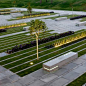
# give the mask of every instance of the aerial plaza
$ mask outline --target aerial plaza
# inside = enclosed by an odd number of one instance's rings
[[[66,0],[66,2],[65,2],[58,0],[59,1],[53,0],[48,0],[42,1],[44,0],[39,0],[39,2],[34,3],[34,0],[23,6],[27,2],[22,1],[19,6],[19,2],[15,1],[9,3],[14,3],[8,7],[7,6],[7,2],[4,1],[5,6],[0,3],[0,54],[0,86],[85,86],[86,82],[86,12],[75,3],[73,4],[76,4],[76,9],[75,6]],[[60,2],[61,2],[63,3],[58,4],[57,9],[54,5]],[[71,4],[68,8],[67,2]],[[83,9],[85,5],[84,6],[82,5]],[[79,4],[82,2],[78,3]]]

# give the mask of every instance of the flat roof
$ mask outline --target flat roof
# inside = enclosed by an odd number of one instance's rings
[[[52,66],[68,58],[69,58],[74,55],[78,53],[75,52],[69,52],[65,54],[56,58],[45,63],[42,64],[49,66]]]

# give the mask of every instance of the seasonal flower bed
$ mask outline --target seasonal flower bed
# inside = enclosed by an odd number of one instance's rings
[[[13,13],[17,13],[22,11],[15,11],[13,12],[0,12],[0,15],[8,14]]]
[[[44,47],[47,48],[58,47],[66,45],[74,42],[81,39],[86,38],[86,31],[79,33],[69,37],[65,38],[61,40],[57,40],[54,44],[46,46]]]
[[[45,12],[43,13],[39,13],[26,15],[19,17],[16,18],[19,19],[23,19],[27,18],[36,17],[49,15],[51,14],[47,12],[48,13]]]
[[[7,53],[9,53],[10,54],[18,51],[21,50],[35,46],[36,46],[36,41],[31,41],[30,43],[26,44],[20,44],[19,46],[17,45],[11,49],[12,50],[7,49]],[[69,32],[62,33],[58,35],[47,37],[49,38],[45,38],[38,40],[39,45],[43,43],[45,43],[53,40],[58,39],[62,37],[64,37],[75,33],[72,31],[67,31]]]
[[[25,23],[19,23],[21,24],[16,24],[3,26],[0,26],[0,29],[6,29],[16,27],[28,25]]]
[[[86,17],[86,15],[82,15],[75,17],[69,19],[72,20],[78,19]]]
[[[0,29],[0,34],[2,32],[6,32],[8,30],[4,29]]]
[[[4,9],[0,10],[0,12],[5,12],[13,10],[14,9]]]

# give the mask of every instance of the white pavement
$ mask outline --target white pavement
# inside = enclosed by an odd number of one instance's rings
[[[37,9],[33,8],[33,11],[40,12],[49,12],[54,11],[56,13],[64,14],[64,13],[68,14],[72,14],[72,11],[62,10],[58,10],[46,9]],[[74,14],[81,15],[86,15],[86,12],[80,11],[73,11]],[[9,9],[20,9],[22,11],[27,11],[27,9],[25,8],[20,8],[14,7],[16,8],[12,7],[14,8],[6,8]]]
[[[11,15],[0,15],[0,20],[3,20],[1,21],[0,21],[0,25],[9,24],[13,24],[17,23],[28,22],[33,19],[40,19],[50,17],[54,16],[52,17],[57,16],[59,15],[57,14],[56,15],[46,16],[33,18],[24,19],[11,21],[7,21],[6,19],[11,19],[12,18]],[[72,14],[72,11],[67,11],[61,10],[57,10],[43,9],[33,9],[33,11],[42,12],[47,12],[54,11],[56,13],[63,14]],[[86,15],[86,12],[80,11],[73,11],[73,14],[80,15]],[[24,8],[6,8],[9,9],[20,9],[22,11],[26,11],[28,9]],[[2,21],[3,21],[3,22],[2,23]]]
[[[49,30],[55,30],[50,33],[61,33],[69,31],[77,31],[82,29],[86,29],[86,26],[76,26],[76,23],[80,22],[80,20],[73,20],[73,21],[69,19],[60,21],[58,21],[47,19],[42,19],[46,24]]]
[[[28,32],[29,31],[22,31],[20,32],[14,33],[1,36],[0,37],[1,38],[2,38],[15,35]]]
[[[7,18],[10,19],[12,18],[11,15],[5,15],[5,17],[2,15],[0,15],[0,20],[3,20],[1,21],[0,22],[0,26],[5,25],[9,25],[19,23],[30,22],[32,20],[45,18],[58,16],[60,15],[58,14],[55,15],[45,16],[32,18],[23,19],[19,20],[7,21]]]

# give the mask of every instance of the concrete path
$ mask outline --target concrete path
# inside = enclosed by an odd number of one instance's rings
[[[40,69],[34,72],[23,77],[19,77],[19,76],[15,74],[1,66],[0,67],[0,86],[66,86],[66,85],[74,80],[80,76],[84,73],[86,72],[86,54],[82,56],[70,63],[62,67],[62,68],[51,73],[49,73],[45,71],[42,69]]]
[[[7,25],[15,24],[19,23],[30,22],[32,20],[45,18],[52,17],[59,16],[59,14],[55,14],[55,15],[44,16],[40,17],[29,18],[17,20],[9,21],[8,22],[6,17],[9,17],[7,18],[11,19],[11,15],[7,15],[4,17],[3,18],[1,14],[0,16],[0,20],[3,20],[1,21],[0,22],[0,26]]]
[[[7,21],[7,19],[11,19],[12,18],[11,15],[0,15],[0,20],[3,20],[1,21],[0,21],[0,25],[4,25],[7,24],[8,25],[17,23],[28,22],[33,19],[39,19],[51,17],[58,16],[58,14],[54,15],[46,16],[31,18],[25,19],[10,21]],[[42,9],[33,9],[33,11],[40,12],[47,12],[54,11],[55,13],[64,14],[70,14],[71,16],[72,13],[78,15],[86,15],[86,12],[80,11],[72,11],[74,12],[70,11],[58,10]],[[24,8],[6,8],[9,9],[20,9],[22,11],[26,11],[28,9]],[[2,23],[2,21],[3,21],[3,22]]]
[[[20,32],[14,33],[1,36],[0,37],[1,38],[2,38],[15,35],[28,32],[29,31],[22,31]]]
[[[7,53],[3,52],[1,54],[0,52],[0,57],[5,57],[3,56],[9,55]]]
[[[72,11],[62,10],[58,10],[46,9],[37,9],[33,8],[32,10],[38,12],[49,12],[54,11],[56,13],[60,13],[61,14],[65,13],[72,14]],[[86,12],[80,11],[73,11],[73,14],[82,15],[86,15]],[[5,8],[8,9],[18,9],[22,11],[27,11],[27,9],[25,8],[21,8],[13,7],[11,8]]]
[[[55,30],[50,33],[61,33],[69,31],[77,31],[82,29],[86,29],[86,26],[75,26],[77,25],[75,24],[80,22],[80,20],[73,20],[73,21],[69,19],[64,20],[60,21],[56,21],[51,19],[52,20],[48,19],[42,19],[46,24],[49,30]]]

